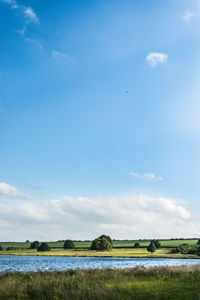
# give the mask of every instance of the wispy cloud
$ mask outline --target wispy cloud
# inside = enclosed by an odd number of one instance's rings
[[[19,199],[25,198],[29,198],[29,196],[24,193],[20,191],[15,187],[3,182],[0,182],[0,197],[9,198],[21,198]]]
[[[25,37],[24,38],[26,42],[34,44],[35,46],[40,48],[40,50],[43,50],[43,46],[41,42],[40,41],[33,38],[29,38]]]
[[[64,58],[68,58],[69,56],[65,53],[53,50],[52,53],[52,57],[55,58],[60,58],[58,57]]]
[[[29,22],[39,23],[39,20],[36,14],[31,7],[24,7],[24,13],[27,20]]]
[[[25,5],[18,4],[17,1],[13,0],[0,0],[3,2],[8,4],[13,9],[21,10],[27,23],[31,23],[31,22],[35,23],[39,23],[39,19],[35,12],[34,12],[33,8],[24,6]]]
[[[189,10],[187,10],[184,14],[182,18],[183,18],[184,21],[189,22],[190,22],[191,18],[197,15],[196,13],[192,12]]]
[[[162,176],[157,176],[152,173],[148,173],[140,174],[134,172],[130,172],[129,175],[136,178],[149,181],[162,181],[164,180]]]
[[[151,52],[151,54],[150,52],[146,58],[147,62],[151,65],[150,66],[154,67],[158,65],[159,64],[163,64],[167,62],[168,56],[167,54],[158,52]]]

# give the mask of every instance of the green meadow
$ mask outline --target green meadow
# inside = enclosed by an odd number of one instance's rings
[[[188,267],[172,267],[145,269],[146,268],[138,268],[119,270],[113,270],[109,269],[103,270],[75,270],[61,272],[11,273],[7,273],[1,276],[0,285],[0,300],[57,300],[61,299],[66,300],[75,299],[90,300],[96,300],[101,299],[108,300],[112,299],[119,300],[127,300],[132,299],[137,300],[148,299],[163,300],[167,299],[186,300],[198,300],[200,295],[200,267],[194,266]]]
[[[133,247],[135,243],[135,242],[139,242],[142,248],[143,247],[147,247],[149,244],[150,240],[113,240],[113,248],[120,248]],[[192,245],[196,245],[198,240],[199,239],[179,239],[177,240],[160,240],[161,246],[162,247],[169,247],[171,248],[176,247],[184,243],[186,243]],[[30,242],[0,242],[0,243],[4,248],[11,247],[16,247],[20,249],[23,249],[30,248]],[[74,241],[76,248],[88,248],[92,245],[92,241]],[[63,248],[64,242],[65,241],[57,242],[51,241],[47,241],[47,242],[51,248]]]
[[[45,252],[39,252],[35,249],[30,249],[30,243],[10,242],[0,243],[3,246],[4,250],[0,251],[0,255],[37,255],[44,256],[42,255],[55,256],[79,256],[92,257],[90,256],[99,257],[148,257],[171,258],[199,258],[199,256],[186,254],[179,254],[181,253],[173,254],[171,253],[172,249],[184,243],[188,243],[192,246],[197,244],[197,239],[192,240],[161,240],[161,248],[156,250],[154,253],[148,252],[146,248],[149,244],[150,240],[139,241],[140,245],[140,248],[133,248],[136,241],[135,240],[129,241],[113,241],[113,249],[110,251],[100,251],[90,250],[91,242],[89,241],[79,241],[75,242],[75,249],[66,250],[63,248],[64,242],[48,242],[51,248],[51,251]],[[7,247],[17,247],[13,250],[6,250]]]

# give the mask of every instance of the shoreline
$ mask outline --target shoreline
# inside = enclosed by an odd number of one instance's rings
[[[157,255],[141,256],[132,255],[128,256],[124,255],[115,256],[111,255],[99,255],[99,254],[95,256],[96,255],[76,255],[62,254],[58,254],[52,253],[54,254],[49,254],[45,252],[45,253],[39,254],[35,254],[15,253],[0,253],[0,257],[3,256],[21,256],[28,257],[26,256],[35,257],[33,256],[42,257],[71,257],[76,258],[80,257],[85,258],[111,258],[115,259],[113,258],[119,259],[117,258],[130,259],[168,259],[172,260],[181,259],[195,259],[200,260],[200,257],[198,256],[192,255],[194,256],[189,255],[175,256],[161,256]]]

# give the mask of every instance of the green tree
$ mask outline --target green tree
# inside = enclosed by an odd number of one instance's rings
[[[134,248],[140,248],[140,243],[136,242],[134,245]]]
[[[150,241],[153,242],[157,250],[158,249],[161,247],[161,244],[159,240],[154,240]]]
[[[109,241],[105,238],[101,238],[99,248],[100,251],[111,250],[112,249],[112,245],[110,241]]]
[[[39,241],[35,241],[31,243],[30,246],[31,249],[37,249],[40,245]]]
[[[67,239],[64,243],[64,249],[74,249],[75,247],[75,245],[73,241],[68,239],[68,241]]]
[[[104,238],[108,240],[112,245],[113,243],[111,237],[103,234],[103,236],[102,234],[99,238],[101,239]]]
[[[0,245],[0,251],[4,250],[3,249],[2,245]]]
[[[99,250],[100,248],[100,243],[101,239],[100,238],[96,238],[92,243],[91,248],[91,250]]]
[[[111,240],[109,237],[109,239],[104,235],[103,235],[98,238],[97,238],[93,241],[90,249],[93,250],[103,251],[106,250],[111,250],[112,248],[112,243],[109,241]]]
[[[176,253],[187,254],[195,254],[196,252],[196,247],[193,247],[186,243],[180,245],[179,246],[174,249],[173,249],[171,253],[175,253],[176,255]]]
[[[50,251],[51,249],[49,245],[45,242],[41,243],[41,244],[37,249],[37,251],[41,252],[46,251]]]
[[[197,243],[197,245],[200,245],[200,238]]]
[[[189,244],[185,243],[178,246],[178,247],[180,251],[181,254],[188,254],[189,251],[191,247]]]
[[[154,243],[152,242],[151,241],[148,247],[147,246],[147,251],[151,252],[152,253],[156,251],[156,247]]]

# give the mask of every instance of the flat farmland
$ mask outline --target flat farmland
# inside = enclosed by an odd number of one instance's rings
[[[113,248],[126,248],[133,247],[136,242],[139,242],[141,247],[146,247],[150,244],[150,240],[114,240],[113,243]],[[169,239],[171,240],[160,240],[162,249],[163,248],[174,248],[184,243],[186,243],[190,245],[196,245],[197,243],[197,239],[190,239],[186,240],[186,239],[177,240],[173,240]],[[4,248],[11,247],[15,247],[21,249],[26,249],[30,248],[30,242],[0,242],[0,243],[3,247]],[[91,245],[92,241],[75,241],[75,247],[77,248],[84,249],[88,249]],[[48,241],[47,242],[51,248],[63,248],[64,242],[60,241],[61,242]]]

